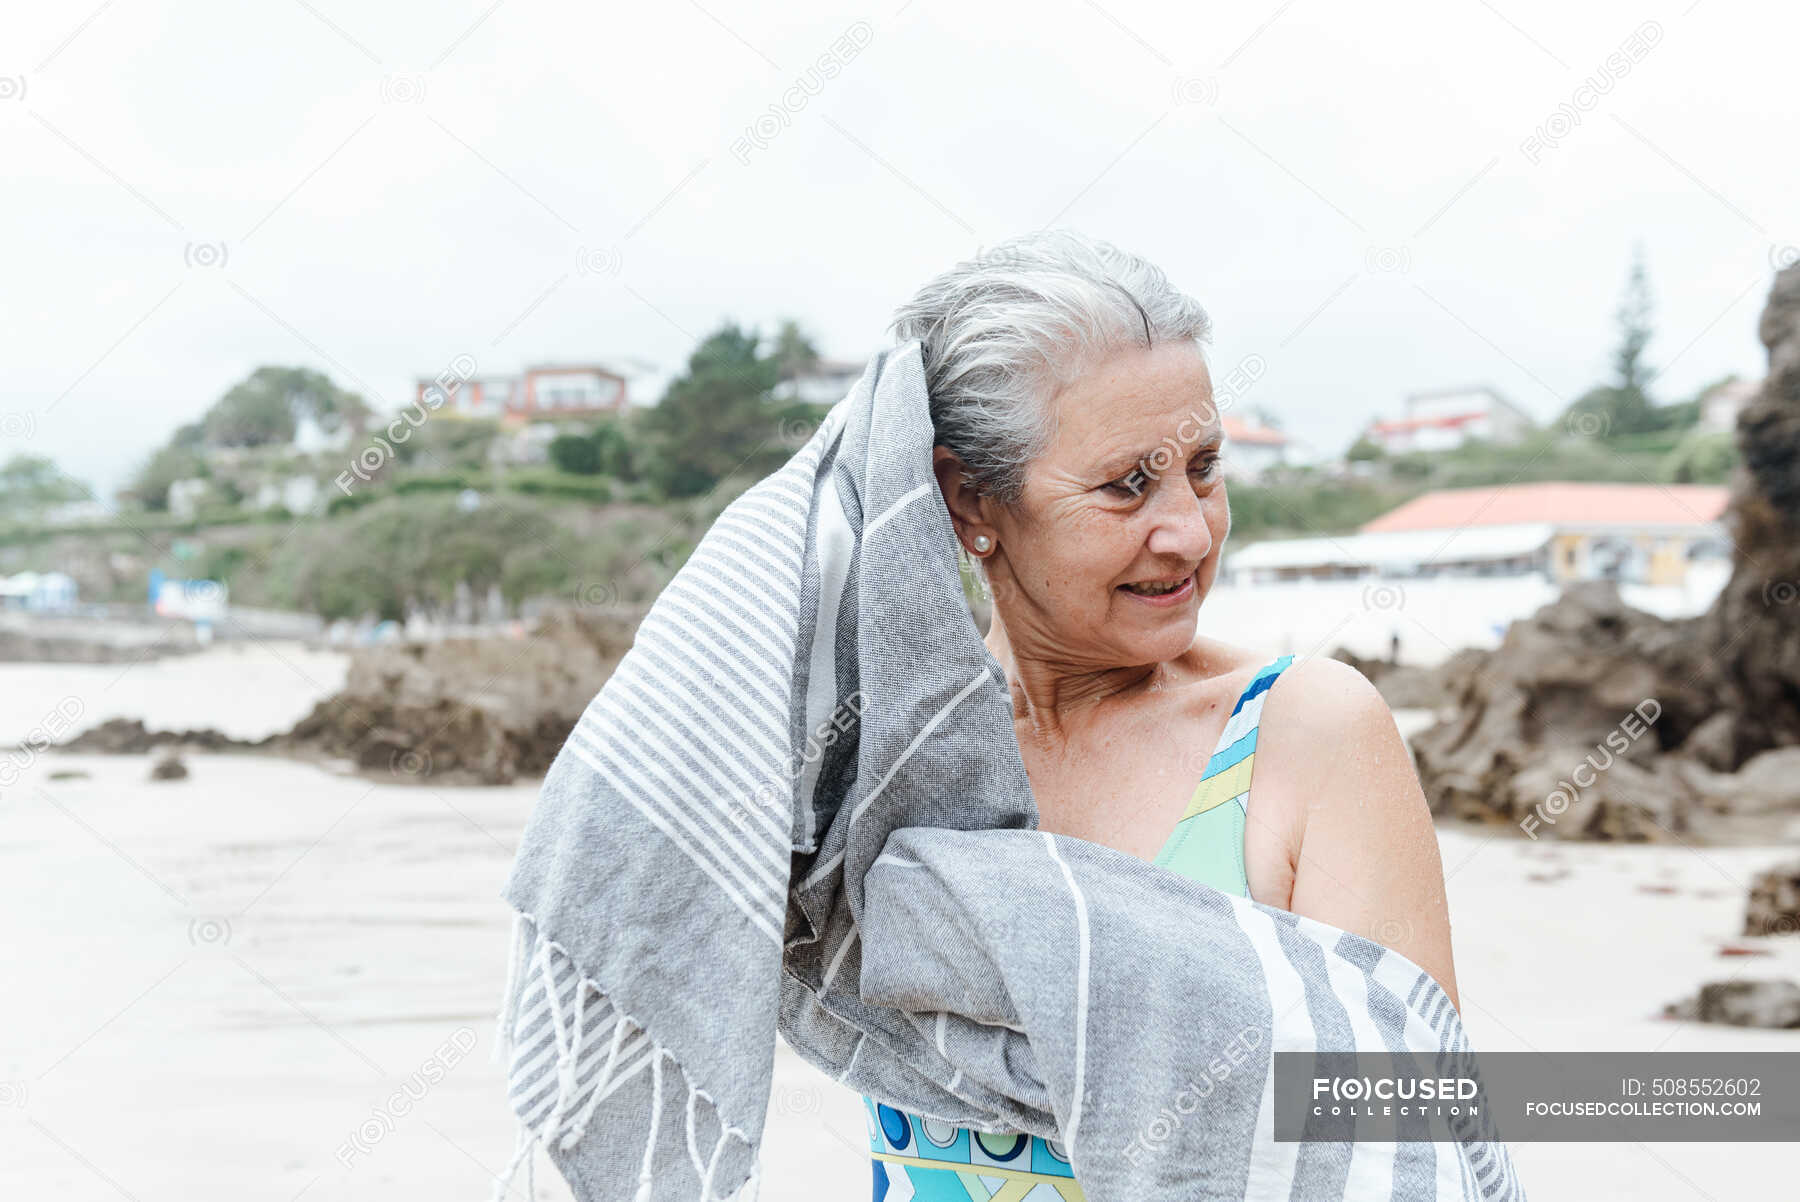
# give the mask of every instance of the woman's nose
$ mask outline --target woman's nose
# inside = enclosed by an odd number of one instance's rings
[[[1214,542],[1205,507],[1205,499],[1186,486],[1160,490],[1158,519],[1149,539],[1148,548],[1153,553],[1179,557],[1197,564],[1211,551]]]

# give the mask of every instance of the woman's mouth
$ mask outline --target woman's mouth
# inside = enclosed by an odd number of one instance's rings
[[[1163,606],[1180,604],[1194,593],[1195,573],[1190,574],[1177,580],[1163,580],[1141,581],[1119,586],[1118,591],[1147,604]]]

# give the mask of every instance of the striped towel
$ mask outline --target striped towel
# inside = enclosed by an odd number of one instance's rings
[[[1239,898],[1096,843],[1040,832],[1002,668],[985,648],[962,596],[952,526],[931,470],[933,435],[918,342],[880,353],[803,449],[725,510],[649,611],[631,649],[585,712],[548,773],[503,895],[517,915],[500,1028],[520,1142],[495,1197],[540,1146],[580,1200],[755,1197],[777,1033],[808,1061],[857,1093],[956,1125],[1059,1139],[1093,1202],[1190,1202],[1194,1199],[1522,1199],[1507,1149],[1485,1130],[1438,1142],[1276,1141],[1272,1130],[1273,1052],[1311,1049],[1459,1053],[1468,1048],[1450,999],[1415,963],[1354,934]],[[1161,1122],[1204,1075],[1208,1089],[1191,1122]],[[1218,1061],[1231,1048],[1249,1051],[1221,1078]]]

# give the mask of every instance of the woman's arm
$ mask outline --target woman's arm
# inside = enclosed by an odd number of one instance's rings
[[[1260,722],[1250,807],[1264,821],[1278,822],[1285,831],[1293,873],[1289,911],[1360,934],[1413,960],[1439,983],[1459,1010],[1441,856],[1429,809],[1406,748],[1387,705],[1367,679],[1349,665],[1330,659],[1307,659],[1290,666],[1269,690]]]

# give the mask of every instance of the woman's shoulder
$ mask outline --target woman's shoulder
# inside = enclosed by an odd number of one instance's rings
[[[1411,759],[1389,706],[1367,677],[1351,665],[1329,657],[1297,658],[1266,691],[1260,718],[1259,783],[1266,778],[1270,790],[1278,793],[1291,786],[1296,796],[1315,797],[1322,791],[1341,792],[1341,778],[1346,772],[1404,794],[1418,791]]]
[[[1277,656],[1213,640],[1198,640],[1188,653],[1194,657],[1190,667],[1211,684],[1209,704],[1232,704],[1252,688],[1261,699],[1259,724],[1265,737],[1273,734],[1278,756],[1290,750],[1311,758],[1322,749],[1345,748],[1347,744],[1381,743],[1394,735],[1393,713],[1368,679],[1352,665],[1329,657]],[[1269,678],[1257,688],[1259,678]]]
[[[1351,665],[1332,657],[1295,658],[1280,674],[1279,680],[1270,688],[1264,715],[1277,715],[1323,732],[1354,735],[1372,724],[1391,724],[1394,719],[1385,701],[1365,675]]]

